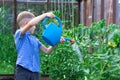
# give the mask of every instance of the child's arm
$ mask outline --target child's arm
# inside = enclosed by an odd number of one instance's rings
[[[51,46],[47,48],[46,46],[42,45],[40,48],[40,50],[47,54],[49,54],[53,51],[55,47],[56,46],[52,47],[54,46]]]
[[[49,54],[53,51],[56,46],[53,47],[53,46],[48,47],[48,48],[43,45],[40,47],[40,50],[47,54]],[[61,43],[65,42],[65,41],[64,37],[61,37],[60,42]]]
[[[30,21],[21,29],[23,35],[26,31],[28,31],[32,26],[36,26],[35,25],[46,17],[49,16],[47,17],[53,18],[55,15],[51,12],[47,12],[49,13],[45,13],[34,18]]]

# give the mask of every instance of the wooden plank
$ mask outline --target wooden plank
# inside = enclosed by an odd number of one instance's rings
[[[83,0],[81,2],[81,6],[80,17],[81,15],[80,23],[85,25],[86,19],[85,21],[86,17],[85,19],[86,15],[85,16],[86,12],[86,2],[87,1]]]
[[[88,16],[89,20],[89,25],[90,27],[93,21],[94,8],[93,1],[93,0],[90,0],[89,6],[90,4],[89,11],[89,18]]]
[[[108,9],[107,11],[108,7],[107,9],[108,5],[105,5],[106,4],[108,4],[108,0],[105,0],[104,4],[104,15],[104,19],[107,20],[108,15],[107,17],[108,14],[107,13]],[[106,22],[107,22],[108,21],[106,21]]]
[[[86,7],[86,25],[89,26],[91,25],[92,21],[92,14],[93,12],[92,9],[93,11],[92,7],[93,9],[92,4],[92,0],[87,0]]]
[[[116,22],[119,26],[120,24],[120,0],[117,0],[116,3],[117,7],[116,8],[116,15],[117,13],[116,18]]]
[[[88,21],[89,13],[89,6],[90,0],[87,0],[86,3],[86,12],[85,17],[86,15],[85,20],[85,25],[88,26],[89,24],[89,19]]]
[[[101,21],[99,20],[103,19],[104,15],[104,0],[96,0],[96,13],[95,11],[96,15],[96,21]]]
[[[107,3],[109,3],[106,8],[106,18],[107,16],[106,20],[107,20],[106,24],[108,25],[114,22],[113,19],[114,21],[113,14],[114,16],[113,9],[113,4],[115,0],[106,0]]]
[[[116,6],[117,0],[114,0],[113,3],[113,23],[116,23]]]
[[[104,9],[105,11],[104,7],[105,3],[104,5],[105,0],[101,0],[101,19],[104,19]]]
[[[94,22],[94,0],[92,0],[92,22]]]

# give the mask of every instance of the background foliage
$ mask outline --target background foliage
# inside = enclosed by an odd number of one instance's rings
[[[14,68],[16,56],[15,46],[13,40],[14,42],[13,37],[12,31],[13,23],[12,25],[13,21],[13,15],[10,14],[14,13],[12,11],[12,9],[11,9],[13,6],[7,5],[8,6],[0,7],[0,17],[1,15],[0,20],[0,74],[9,74],[14,72]],[[10,8],[7,7],[12,7]]]
[[[70,29],[63,28],[63,36],[68,37],[75,39],[76,43],[77,44],[82,55],[82,59],[81,61],[72,46],[71,47],[68,41],[63,44],[58,45],[56,49],[50,54],[52,55],[45,55],[44,53],[40,53],[41,59],[41,72],[39,72],[43,75],[49,75],[52,80],[119,80],[120,78],[120,52],[120,29],[119,25],[112,24],[108,26],[105,25],[105,20],[103,20],[99,22],[95,22],[90,26],[88,27],[81,24],[77,26],[73,26],[72,25]],[[16,52],[13,37],[12,31],[13,23],[13,14],[12,10],[13,8],[8,5],[7,6],[1,7],[0,8],[0,16],[1,14],[0,21],[0,74],[13,74],[14,72],[15,63],[16,59]],[[41,38],[41,34],[43,30],[39,23],[34,35],[37,36],[44,44],[44,42]],[[37,6],[31,7],[33,6],[29,6],[32,12],[35,12],[33,7],[40,7],[36,5]],[[25,10],[27,9],[25,8],[17,7],[20,11]],[[60,12],[59,11],[55,11],[54,13],[59,16],[60,16]],[[40,13],[39,11],[34,14],[36,15]],[[21,6],[21,3],[20,5],[17,6]],[[47,44],[44,45],[48,46]]]

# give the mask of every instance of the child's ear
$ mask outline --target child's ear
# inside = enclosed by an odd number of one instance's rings
[[[25,19],[24,24],[27,24],[28,22],[28,20],[26,20]]]

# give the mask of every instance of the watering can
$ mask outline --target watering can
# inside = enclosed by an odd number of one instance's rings
[[[46,17],[42,22],[42,25],[44,29],[43,34],[42,32],[42,37],[45,42],[51,46],[55,46],[56,44],[60,42],[60,39],[62,35],[62,23],[59,17],[55,16],[54,18],[58,21],[59,25],[54,24],[56,23],[50,22],[47,26],[46,23],[49,18],[50,17]]]

